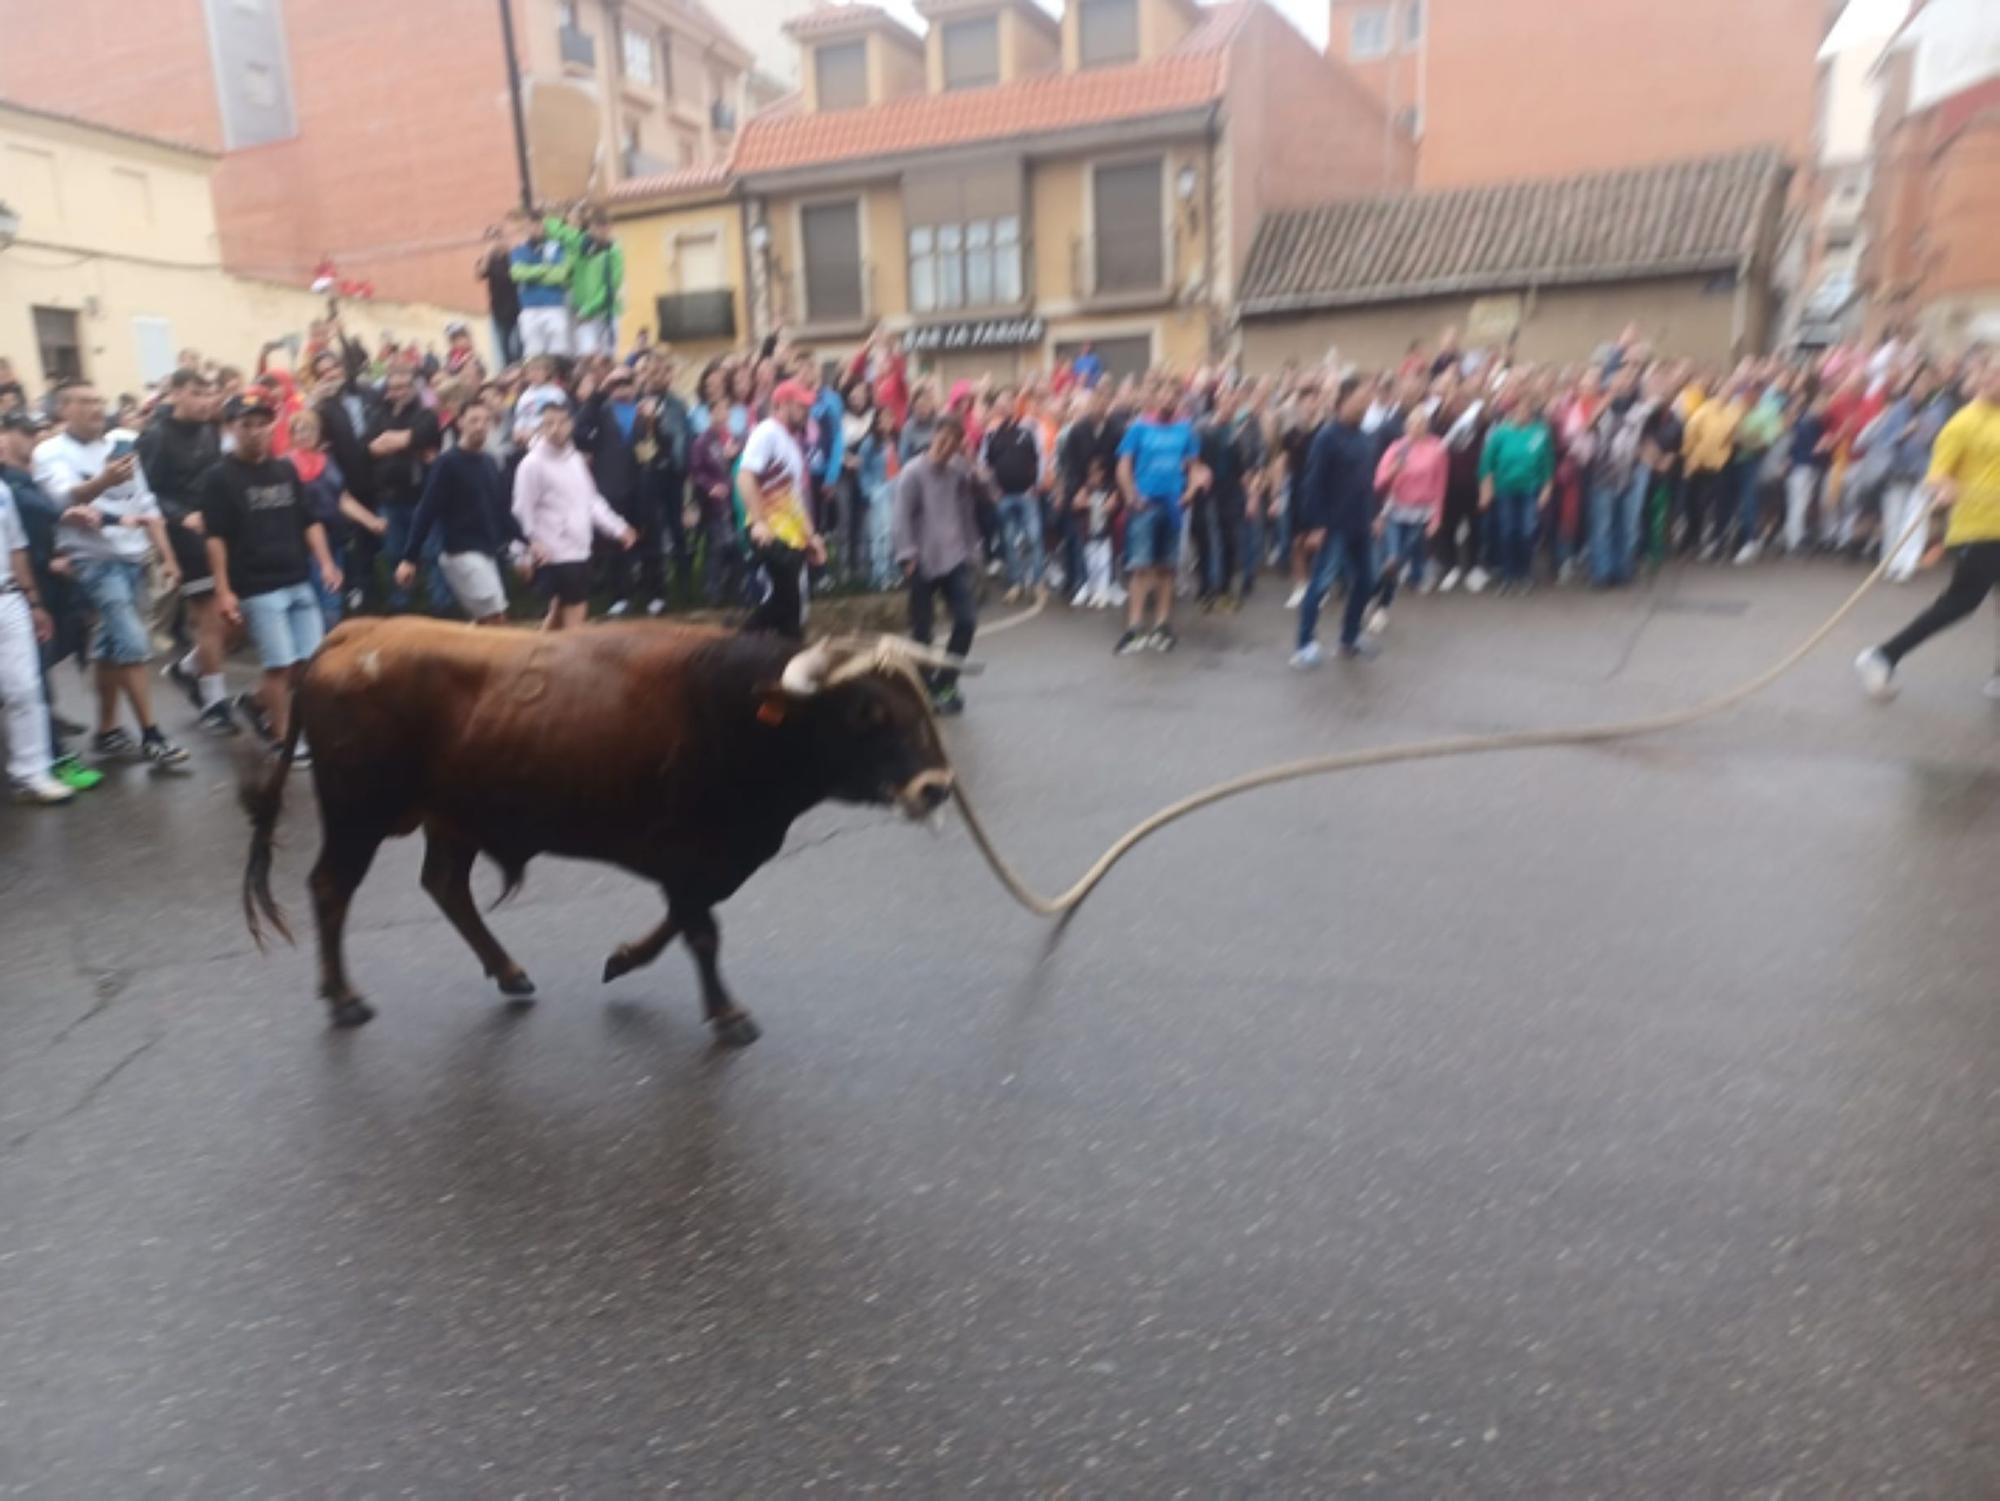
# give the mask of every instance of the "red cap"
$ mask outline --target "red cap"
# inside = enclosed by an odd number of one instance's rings
[[[801,382],[795,379],[789,379],[777,385],[772,395],[773,405],[784,403],[794,403],[809,408],[813,405],[814,397],[812,392]]]

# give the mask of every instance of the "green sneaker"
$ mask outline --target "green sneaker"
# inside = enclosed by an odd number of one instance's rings
[[[53,762],[50,774],[58,781],[74,790],[85,791],[95,788],[104,780],[102,773],[83,764],[74,754]]]

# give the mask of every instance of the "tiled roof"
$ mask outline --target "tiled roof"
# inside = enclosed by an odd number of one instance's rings
[[[1731,269],[1742,263],[1770,195],[1788,172],[1774,147],[1740,153],[1590,175],[1344,201],[1266,214],[1255,236],[1241,290],[1242,310],[1247,314],[1379,302],[1411,297]]]
[[[1205,18],[1172,50],[1150,61],[1074,72],[1054,72],[986,88],[909,96],[854,110],[757,116],[745,123],[732,163],[739,173],[769,172],[976,143],[1171,113],[1212,103],[1221,97],[1226,79],[1226,50],[1259,0],[1233,0],[1205,11]]]
[[[219,159],[221,153],[211,148],[173,137],[127,129],[75,114],[29,104],[0,95],[0,108],[156,147],[211,159]]]
[[[732,173],[727,162],[683,168],[672,172],[630,179],[613,187],[606,197],[611,202],[627,202],[720,186],[730,181]]]
[[[840,31],[864,25],[883,28],[919,48],[924,45],[923,37],[880,6],[855,0],[855,3],[819,5],[785,22],[782,29],[794,38],[806,38],[823,33]]]

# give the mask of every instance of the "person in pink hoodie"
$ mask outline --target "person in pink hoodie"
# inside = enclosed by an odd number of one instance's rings
[[[580,626],[587,615],[593,534],[600,534],[628,550],[637,543],[637,534],[600,495],[588,463],[572,443],[572,419],[566,402],[555,402],[542,411],[539,435],[515,472],[512,509],[526,543],[536,585],[550,599],[543,629],[558,630]]]
[[[1408,414],[1404,434],[1387,448],[1378,466],[1374,485],[1386,499],[1377,521],[1378,533],[1385,536],[1384,562],[1376,602],[1366,624],[1369,632],[1377,635],[1386,627],[1399,582],[1406,573],[1411,586],[1422,588],[1428,546],[1440,527],[1448,475],[1448,453],[1442,440],[1431,432],[1429,406],[1419,405]]]

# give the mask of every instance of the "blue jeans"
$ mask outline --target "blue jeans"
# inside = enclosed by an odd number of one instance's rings
[[[1527,582],[1531,578],[1532,548],[1535,534],[1537,497],[1533,492],[1500,492],[1495,495],[1492,510],[1497,559],[1502,577],[1511,582]]]
[[[1651,472],[1641,467],[1625,485],[1593,485],[1590,498],[1590,543],[1592,582],[1605,587],[1629,582],[1634,574],[1642,510]]]
[[[94,660],[114,667],[144,664],[151,656],[150,631],[140,612],[145,590],[145,564],[121,559],[100,559],[74,562],[75,576],[98,619],[92,652]]]
[[[262,593],[242,596],[239,602],[246,629],[262,666],[267,672],[286,668],[309,659],[323,638],[325,627],[318,594],[311,582],[300,582]]]
[[[1321,549],[1300,608],[1297,644],[1301,649],[1316,638],[1320,607],[1338,575],[1345,573],[1348,589],[1345,601],[1340,644],[1350,648],[1359,641],[1364,613],[1373,591],[1373,539],[1370,531],[1330,530]]]
[[[403,557],[409,541],[417,508],[413,505],[390,503],[382,506],[380,512],[387,526],[381,541],[381,555],[392,573],[386,604],[391,611],[400,612],[411,608],[410,593],[393,581],[393,570]],[[442,528],[433,527],[422,550],[423,576],[427,595],[433,610],[439,613],[455,613],[455,600],[443,575],[440,561],[443,547]]]
[[[1421,520],[1408,521],[1389,519],[1385,529],[1384,566],[1381,572],[1380,599],[1385,607],[1393,603],[1399,585],[1405,583],[1412,587],[1421,587],[1425,573],[1428,522]]]
[[[1002,496],[997,506],[1006,576],[1010,587],[1033,587],[1040,583],[1044,570],[1044,558],[1041,521],[1037,495],[1029,492]]]
[[[1760,510],[1758,481],[1761,468],[1761,455],[1740,458],[1732,462],[1728,473],[1734,494],[1738,547],[1752,542],[1757,536]]]

